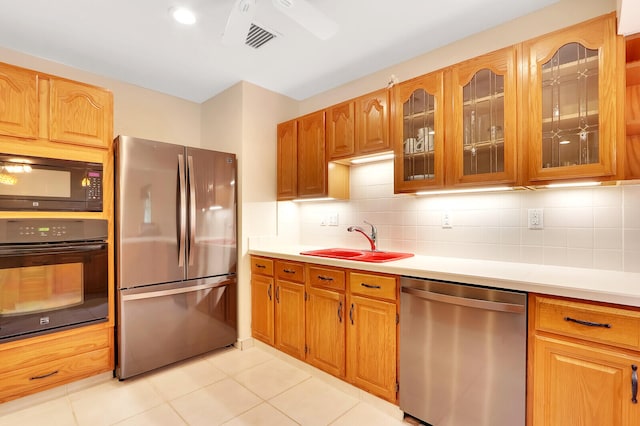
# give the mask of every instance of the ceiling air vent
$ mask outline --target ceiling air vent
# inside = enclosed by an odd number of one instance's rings
[[[256,49],[260,47],[272,39],[276,37],[276,35],[252,23],[250,28],[246,39],[245,44]]]

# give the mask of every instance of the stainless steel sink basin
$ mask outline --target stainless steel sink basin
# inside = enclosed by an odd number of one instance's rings
[[[305,255],[330,258],[368,262],[386,262],[410,257],[415,256],[411,253],[376,251],[360,250],[339,248],[330,248],[301,252],[300,254]]]

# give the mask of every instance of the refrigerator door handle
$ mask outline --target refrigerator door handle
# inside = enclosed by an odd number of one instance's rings
[[[189,235],[188,258],[188,263],[191,267],[194,261],[193,256],[193,247],[195,244],[196,222],[196,192],[194,180],[193,165],[193,158],[190,154],[188,157],[188,164],[189,192],[190,207],[189,212],[190,216],[189,221],[189,228],[190,226]]]
[[[179,268],[184,266],[184,255],[186,236],[186,212],[187,208],[185,171],[184,168],[184,154],[178,154],[178,174],[180,198],[179,205],[179,240],[178,257],[179,259],[178,264]]]

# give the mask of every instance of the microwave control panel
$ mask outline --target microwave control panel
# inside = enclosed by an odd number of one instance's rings
[[[87,188],[87,200],[102,200],[102,180],[101,171],[93,170],[88,172],[84,183]]]

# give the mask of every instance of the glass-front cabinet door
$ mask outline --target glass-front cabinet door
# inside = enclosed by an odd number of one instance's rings
[[[528,59],[528,68],[525,72],[524,88],[528,88],[528,103],[523,104],[523,112],[528,120],[529,163],[528,178],[531,183],[561,179],[598,178],[605,179],[616,174],[616,140],[622,145],[624,136],[620,137],[622,114],[618,104],[623,103],[624,98],[616,68],[619,61],[615,22],[615,14],[604,17],[539,38],[524,44],[524,57]]]
[[[453,155],[451,159],[450,177],[452,185],[497,184],[512,184],[516,182],[516,145],[517,141],[516,114],[517,93],[516,84],[516,47],[511,47],[466,61],[451,68],[451,83],[452,117],[445,119],[452,127],[452,139],[446,142],[451,148]]]
[[[392,117],[393,142],[395,155],[394,174],[394,191],[397,193],[442,187],[444,183],[444,168],[443,161],[444,157],[443,96],[443,72],[435,72],[414,79],[403,82],[393,88],[394,94]]]

